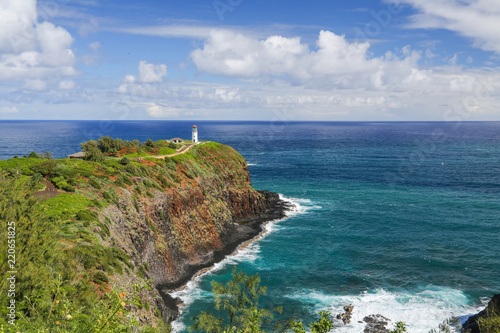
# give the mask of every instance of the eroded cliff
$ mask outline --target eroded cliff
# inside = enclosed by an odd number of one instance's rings
[[[242,241],[252,238],[260,232],[260,224],[265,220],[283,217],[284,205],[275,193],[259,192],[252,188],[246,163],[243,157],[229,146],[213,143],[209,143],[192,148],[188,153],[163,160],[141,160],[143,176],[131,176],[132,184],[114,188],[114,203],[101,210],[99,216],[101,222],[109,225],[110,237],[101,240],[108,245],[118,245],[128,256],[135,267],[140,267],[136,274],[151,279],[156,290],[151,291],[151,296],[161,295],[161,299],[157,298],[154,305],[161,309],[164,319],[171,320],[178,314],[174,301],[168,296],[167,291],[180,286],[185,283],[199,270],[212,265],[236,249]],[[134,279],[133,273],[127,278],[116,275],[112,281],[119,285]]]

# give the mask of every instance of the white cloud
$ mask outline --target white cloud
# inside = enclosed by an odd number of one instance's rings
[[[5,106],[5,107],[0,108],[0,113],[17,113],[18,111],[17,107],[13,106],[7,107],[9,106]]]
[[[213,27],[201,26],[170,25],[166,26],[155,26],[139,27],[117,28],[107,28],[108,31],[140,35],[155,36],[159,37],[174,38],[189,38],[204,39],[209,37],[209,32]]]
[[[493,51],[500,54],[500,36],[499,32],[500,12],[500,1],[496,0],[388,0],[392,2],[409,4],[419,11],[419,13],[411,17],[412,23],[407,26],[413,28],[426,28],[447,29],[458,33],[463,36],[471,38],[474,42],[474,46],[487,51]]]
[[[167,66],[163,64],[157,65],[148,63],[145,61],[140,61],[138,68],[138,77],[129,74],[125,76],[118,90],[119,93],[131,93],[131,94],[144,96],[149,94],[156,89],[150,85],[153,83],[157,84],[162,82],[165,75],[167,75]]]
[[[94,42],[89,44],[89,48],[94,52],[97,52],[100,48],[102,45],[102,43],[98,42]]]
[[[158,65],[150,64],[145,61],[140,61],[138,69],[138,81],[142,83],[157,83],[162,82],[163,78],[167,73],[167,66],[163,64]]]
[[[36,91],[43,91],[47,89],[47,83],[39,79],[31,80],[32,79],[27,79],[24,86],[26,89]]]
[[[162,105],[155,104],[153,103],[147,107],[147,111],[148,115],[154,118],[178,118],[180,114],[180,110],[178,109]]]
[[[59,85],[59,89],[64,90],[70,90],[74,88],[75,86],[75,85],[74,81],[61,81]]]
[[[205,43],[203,48],[195,50],[191,54],[192,60],[200,71],[230,77],[260,79],[267,78],[284,80],[294,85],[302,85],[313,88],[332,89],[338,88],[347,89],[367,89],[374,90],[400,88],[402,82],[408,86],[423,85],[428,78],[429,71],[419,69],[417,63],[420,58],[420,54],[406,47],[401,50],[402,59],[393,53],[389,52],[383,57],[371,57],[368,50],[371,44],[351,42],[347,41],[344,36],[337,35],[329,31],[321,31],[316,44],[316,50],[312,50],[298,38],[288,38],[280,36],[271,36],[264,40],[260,40],[225,30],[213,30],[210,37]]]
[[[270,36],[260,39],[229,30],[212,30],[202,47],[193,51],[191,57],[199,72],[232,78],[231,83],[199,82],[162,82],[167,66],[149,64],[143,60],[139,65],[138,75],[126,75],[117,91],[121,103],[139,112],[146,110],[151,118],[243,119],[264,119],[277,110],[285,109],[297,120],[450,120],[447,110],[456,110],[455,103],[462,105],[462,120],[485,119],[480,117],[500,118],[495,105],[500,102],[500,72],[466,69],[454,65],[423,67],[419,63],[424,52],[417,51],[408,46],[375,58],[371,53],[369,43],[351,42],[344,37],[328,31],[321,31],[315,45],[308,45],[297,37]],[[436,56],[428,52],[429,59]]]
[[[26,79],[43,79],[48,77],[69,76],[77,74],[74,68],[75,58],[71,48],[73,39],[68,31],[47,21],[40,23],[37,18],[36,0],[0,0],[0,56],[0,81],[20,81]]]

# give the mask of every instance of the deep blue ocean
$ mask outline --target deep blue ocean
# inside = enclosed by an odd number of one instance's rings
[[[392,320],[407,322],[410,332],[427,332],[452,315],[465,316],[478,311],[487,299],[500,290],[500,123],[446,123],[226,122],[198,122],[199,138],[231,145],[247,159],[254,188],[279,192],[296,207],[287,219],[269,224],[265,237],[217,266],[213,271],[190,283],[188,288],[175,294],[183,299],[186,305],[181,318],[173,326],[179,331],[185,331],[192,316],[205,309],[211,299],[210,280],[227,281],[234,265],[250,274],[259,273],[269,293],[261,303],[268,306],[283,306],[286,317],[294,316],[308,322],[316,318],[315,313],[322,309],[340,313],[344,305],[354,304],[353,322],[349,327],[337,328],[338,332],[361,332],[364,326],[357,321],[370,314],[380,314]],[[57,159],[78,151],[80,142],[106,135],[125,139],[156,140],[177,137],[189,138],[193,122],[143,121],[116,122],[64,121],[0,121],[0,159],[49,150]]]

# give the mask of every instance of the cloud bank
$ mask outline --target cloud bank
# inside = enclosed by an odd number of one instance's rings
[[[0,0],[0,47],[0,81],[42,80],[49,78],[53,79],[76,75],[77,72],[75,68],[75,57],[71,47],[74,40],[68,31],[47,21],[42,22],[38,21],[37,5],[35,0]],[[32,86],[28,81],[27,85]]]
[[[456,32],[465,37],[471,38],[475,47],[500,54],[500,36],[499,32],[500,12],[500,1],[494,0],[392,0],[390,1],[410,5],[420,12],[410,17],[411,23],[406,26],[410,28],[445,29]]]

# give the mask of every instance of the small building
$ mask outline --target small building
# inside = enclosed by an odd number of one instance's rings
[[[177,138],[174,138],[170,139],[170,142],[175,143],[181,143],[185,141],[181,138],[175,137]]]
[[[69,159],[83,159],[85,155],[85,153],[83,152],[78,152],[73,154],[67,155],[68,160]]]
[[[199,142],[198,139],[198,135],[197,126],[195,125],[193,125],[192,130],[192,142],[196,144],[200,143]]]

